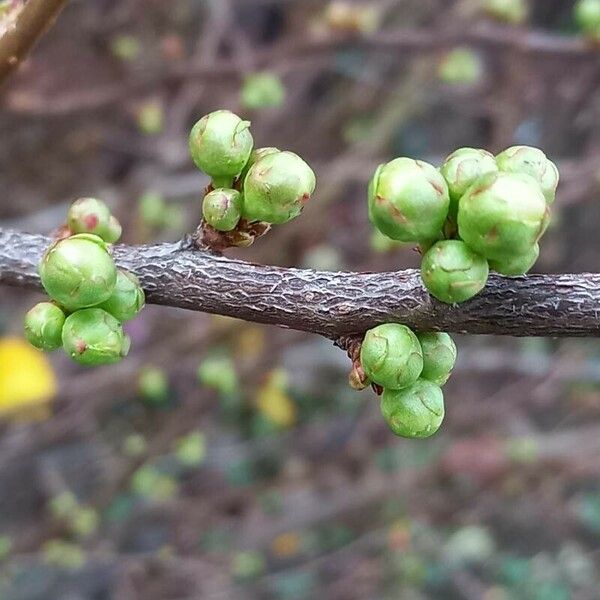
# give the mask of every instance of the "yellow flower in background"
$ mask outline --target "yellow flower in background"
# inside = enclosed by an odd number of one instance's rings
[[[255,398],[255,404],[260,413],[277,425],[281,427],[290,427],[296,422],[297,414],[297,409],[295,404],[287,392],[287,374],[282,369],[275,369],[269,373],[263,385],[257,390]]]
[[[40,420],[50,417],[50,406],[57,389],[56,379],[51,366],[43,353],[35,349],[23,339],[8,337],[0,339],[0,418],[5,417]]]

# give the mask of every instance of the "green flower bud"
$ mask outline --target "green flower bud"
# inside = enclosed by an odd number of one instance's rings
[[[27,312],[24,321],[24,330],[27,341],[33,346],[41,350],[50,351],[57,349],[62,345],[62,330],[65,320],[65,314],[59,307],[50,302],[40,302]]]
[[[202,211],[205,221],[215,229],[224,232],[233,230],[237,225],[241,217],[243,201],[242,195],[237,190],[223,188],[219,188],[206,195],[203,201]]]
[[[269,72],[263,72],[259,73],[254,73],[246,76],[241,92],[241,105],[248,109],[253,110],[279,106],[284,102],[286,91],[284,86],[280,78],[277,74]]]
[[[406,158],[398,158],[378,168],[369,186],[369,216],[373,224],[383,233],[392,239],[407,242],[427,242],[437,239],[448,214],[449,206],[449,194],[447,185],[444,179],[435,167],[423,161]]]
[[[422,347],[423,357],[423,370],[421,378],[432,382],[439,386],[444,385],[449,378],[456,361],[457,355],[457,351],[456,346],[449,334],[441,332],[433,332],[416,334]]]
[[[429,293],[442,302],[449,304],[460,303],[470,299],[482,290],[487,282],[489,271],[487,260],[475,252],[461,240],[444,240],[437,243],[428,250],[423,257],[421,268],[421,274],[423,282]]]
[[[74,202],[70,207],[67,214],[67,224],[70,231],[75,234],[84,233],[91,233],[97,235],[106,241],[106,234],[110,231],[111,227],[110,221],[111,217],[110,211],[106,204],[100,200],[93,198],[80,198]]]
[[[271,154],[275,154],[281,152],[278,148],[272,147],[264,147],[255,149],[251,153],[249,159],[239,176],[239,180],[243,183],[251,167],[262,158]]]
[[[510,173],[523,173],[529,175],[539,183],[547,202],[550,204],[554,201],[557,187],[559,182],[559,173],[555,164],[547,158],[545,154],[540,150],[536,148],[527,146],[514,146],[505,150],[496,157],[496,162],[500,171]]]
[[[39,267],[39,272],[43,287],[52,299],[68,310],[75,310],[100,304],[109,298],[113,292],[117,277],[117,270],[106,243],[99,237],[91,234],[79,234],[68,238],[59,240],[52,244],[46,252]]]
[[[116,284],[113,292],[109,299],[97,306],[106,311],[114,317],[121,323],[135,318],[145,305],[145,295],[137,277],[131,273],[124,270],[118,269]]]
[[[281,224],[287,222],[300,215],[315,189],[316,181],[314,173],[307,163],[296,154],[285,151],[262,156],[250,169],[244,182],[244,201],[243,216],[250,221],[263,221],[274,224]]]
[[[381,401],[381,412],[389,427],[395,435],[408,438],[427,438],[435,434],[441,425],[445,414],[443,394],[439,386],[427,380],[419,379],[410,387],[400,390],[385,389]]]
[[[62,341],[65,353],[75,362],[85,365],[95,365],[110,364],[118,361],[128,354],[130,342],[128,337],[124,334],[121,324],[110,314],[99,308],[87,308],[75,312],[66,318],[62,333]]]
[[[445,83],[452,85],[472,85],[478,82],[481,78],[483,70],[481,61],[478,55],[469,48],[455,48],[445,55],[439,65],[438,70],[438,77]]]
[[[547,214],[548,208],[540,187],[534,179],[528,175],[520,173],[505,173],[501,172],[484,175],[472,186],[460,200],[458,212],[458,227],[460,237],[475,251],[489,259],[501,260],[511,256],[522,255],[528,253],[543,233],[548,223]]]
[[[507,23],[516,25],[524,22],[528,13],[528,8],[525,0],[486,0],[485,9],[488,15],[497,20]]]
[[[580,0],[576,3],[574,11],[575,19],[584,34],[594,41],[600,41],[600,0]]]
[[[464,195],[467,190],[478,178],[487,173],[498,171],[498,167],[492,154],[485,150],[472,148],[460,148],[448,156],[439,170],[446,181],[448,186],[450,198],[450,214],[455,220],[457,213],[459,200]]]
[[[102,237],[105,242],[112,244],[116,243],[120,238],[122,234],[122,227],[119,221],[115,217],[111,215],[109,221],[107,229],[103,233]]]
[[[361,347],[360,359],[364,372],[371,381],[390,389],[399,389],[409,386],[417,380],[423,370],[423,359],[421,347],[415,334],[406,326],[395,323],[389,323],[380,325],[370,330],[366,334]]]
[[[498,273],[507,276],[517,276],[526,274],[533,267],[539,256],[539,244],[536,243],[526,254],[508,258],[501,260],[490,260],[489,263],[490,268]]]
[[[209,175],[218,187],[230,187],[233,179],[239,175],[249,158],[253,145],[253,139],[249,130],[250,122],[244,121],[232,112],[225,110],[221,110],[211,113],[202,118],[193,126],[189,138],[189,147],[192,158],[197,167]]]

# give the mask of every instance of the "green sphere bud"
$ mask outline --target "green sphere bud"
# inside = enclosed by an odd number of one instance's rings
[[[421,268],[421,274],[423,282],[429,293],[442,302],[449,304],[460,303],[470,299],[480,292],[485,286],[489,273],[488,263],[486,259],[473,251],[468,245],[459,240],[444,240],[437,243],[428,250],[423,257]]]
[[[485,150],[472,148],[460,148],[448,156],[439,170],[446,181],[448,186],[450,198],[450,214],[455,220],[458,209],[458,204],[460,199],[471,185],[480,177],[485,174],[498,171],[498,167],[493,155]]]
[[[394,434],[405,438],[427,438],[435,434],[441,425],[445,414],[443,394],[439,386],[427,380],[419,379],[411,386],[401,390],[384,389],[381,401],[381,410],[383,417]]]
[[[281,152],[278,148],[272,147],[265,147],[254,149],[251,153],[247,163],[239,176],[239,180],[243,183],[251,167],[262,158],[271,154],[275,154]]]
[[[316,185],[316,179],[314,173],[308,164],[302,158],[291,152],[285,151],[264,155],[251,167],[244,181],[244,201],[243,216],[250,221],[263,221],[274,224],[283,224],[299,216],[313,193]]]
[[[500,274],[507,276],[518,276],[526,274],[533,267],[539,256],[539,244],[536,243],[527,254],[507,258],[503,260],[490,260],[489,263],[490,268]]]
[[[455,48],[445,55],[439,65],[438,70],[438,77],[445,83],[452,85],[472,85],[478,82],[481,78],[483,70],[481,61],[478,55],[469,48]]]
[[[67,224],[69,229],[73,234],[86,233],[94,234],[100,237],[105,241],[109,243],[113,243],[118,240],[121,234],[121,227],[117,220],[112,216],[108,207],[103,201],[93,198],[80,198],[73,203],[70,207],[67,216]]]
[[[203,201],[202,211],[205,221],[215,229],[224,232],[233,230],[237,225],[241,217],[243,201],[242,195],[237,190],[223,188],[219,188],[206,195]]]
[[[280,78],[276,73],[268,72],[252,73],[246,77],[241,92],[241,103],[246,109],[253,110],[280,106],[284,102],[286,91],[284,86]]]
[[[421,374],[423,367],[423,360],[421,347],[415,334],[406,326],[394,323],[380,325],[368,331],[363,341],[360,354],[361,364],[366,375],[373,382],[389,389],[401,389],[414,383]]]
[[[574,11],[575,19],[584,34],[590,38],[591,40],[600,42],[600,0],[580,0],[576,3]]]
[[[103,238],[105,242],[112,244],[116,243],[120,238],[122,234],[122,227],[119,221],[115,217],[111,215],[109,221],[108,226],[106,230],[101,237]]]
[[[510,173],[523,173],[529,175],[539,183],[547,202],[550,204],[554,201],[557,187],[559,182],[559,173],[555,164],[547,158],[545,154],[539,149],[527,146],[514,146],[505,150],[496,157],[496,162],[500,171]]]
[[[437,239],[448,214],[450,200],[447,183],[437,169],[428,163],[408,158],[398,158],[378,168],[369,186],[369,215],[372,223],[383,233],[392,239],[405,242],[427,242]]]
[[[423,370],[421,378],[432,382],[439,386],[444,385],[449,378],[456,362],[457,352],[456,346],[449,334],[441,332],[434,332],[430,333],[421,333],[417,335],[422,348],[423,356]]]
[[[39,271],[43,287],[52,299],[69,311],[97,305],[109,299],[115,287],[117,276],[117,270],[106,243],[99,237],[91,234],[79,234],[68,238],[59,240],[50,246],[46,252],[39,267]]]
[[[488,15],[499,21],[515,25],[523,23],[528,15],[528,8],[525,0],[486,0],[485,9]]]
[[[89,308],[76,311],[66,318],[62,333],[62,342],[65,353],[75,362],[85,365],[95,365],[110,364],[118,361],[128,354],[130,342],[128,337],[124,334],[121,324],[111,315],[101,308]]]
[[[40,302],[27,312],[24,321],[24,330],[27,341],[33,346],[41,350],[50,351],[57,349],[62,345],[62,331],[65,320],[65,314],[58,306],[50,302]]]
[[[253,145],[253,139],[249,130],[250,122],[244,121],[232,112],[225,110],[220,110],[206,115],[193,126],[189,138],[189,147],[192,158],[197,167],[209,175],[219,187],[229,187],[235,177],[239,175],[249,158]]]
[[[98,306],[113,316],[121,323],[132,319],[136,317],[145,305],[145,295],[137,277],[131,273],[118,268],[116,284],[113,292],[109,299]]]
[[[475,251],[489,259],[502,260],[512,256],[523,255],[528,253],[544,232],[548,222],[547,216],[548,208],[540,187],[534,179],[528,175],[520,173],[505,173],[501,172],[484,175],[472,186],[460,200],[458,211],[458,227],[460,237]]]

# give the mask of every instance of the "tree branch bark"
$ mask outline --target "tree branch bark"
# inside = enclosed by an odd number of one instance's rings
[[[492,275],[484,292],[469,302],[456,306],[445,305],[430,297],[421,284],[419,273],[415,270],[381,273],[335,273],[257,265],[197,250],[186,240],[179,243],[138,246],[114,246],[114,256],[118,265],[134,273],[139,277],[151,303],[217,314],[320,334],[334,340],[346,335],[361,334],[377,324],[394,321],[403,323],[417,330],[438,330],[460,333],[524,336],[597,336],[600,332],[600,274],[533,275],[528,277],[508,278]],[[0,283],[41,289],[37,266],[51,238],[0,228]]]
[[[20,63],[33,47],[37,41],[51,25],[68,0],[28,0],[18,14],[14,22],[10,24],[0,37],[0,83],[4,80]]]

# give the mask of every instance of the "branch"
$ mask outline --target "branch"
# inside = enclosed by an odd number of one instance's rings
[[[0,83],[4,80],[22,61],[38,40],[52,24],[68,0],[29,0],[18,13],[14,22],[10,24],[0,37]]]
[[[484,292],[469,302],[456,306],[442,304],[430,297],[423,287],[417,270],[382,273],[335,273],[257,265],[193,249],[190,241],[176,243],[141,246],[114,246],[114,256],[118,265],[134,273],[139,277],[151,303],[217,314],[320,334],[334,340],[344,335],[359,334],[380,323],[398,321],[418,330],[439,330],[462,333],[525,336],[597,336],[600,332],[600,274],[533,275],[528,277],[508,278],[492,275]],[[36,267],[50,242],[50,238],[0,228],[0,284],[4,284],[41,289]]]

